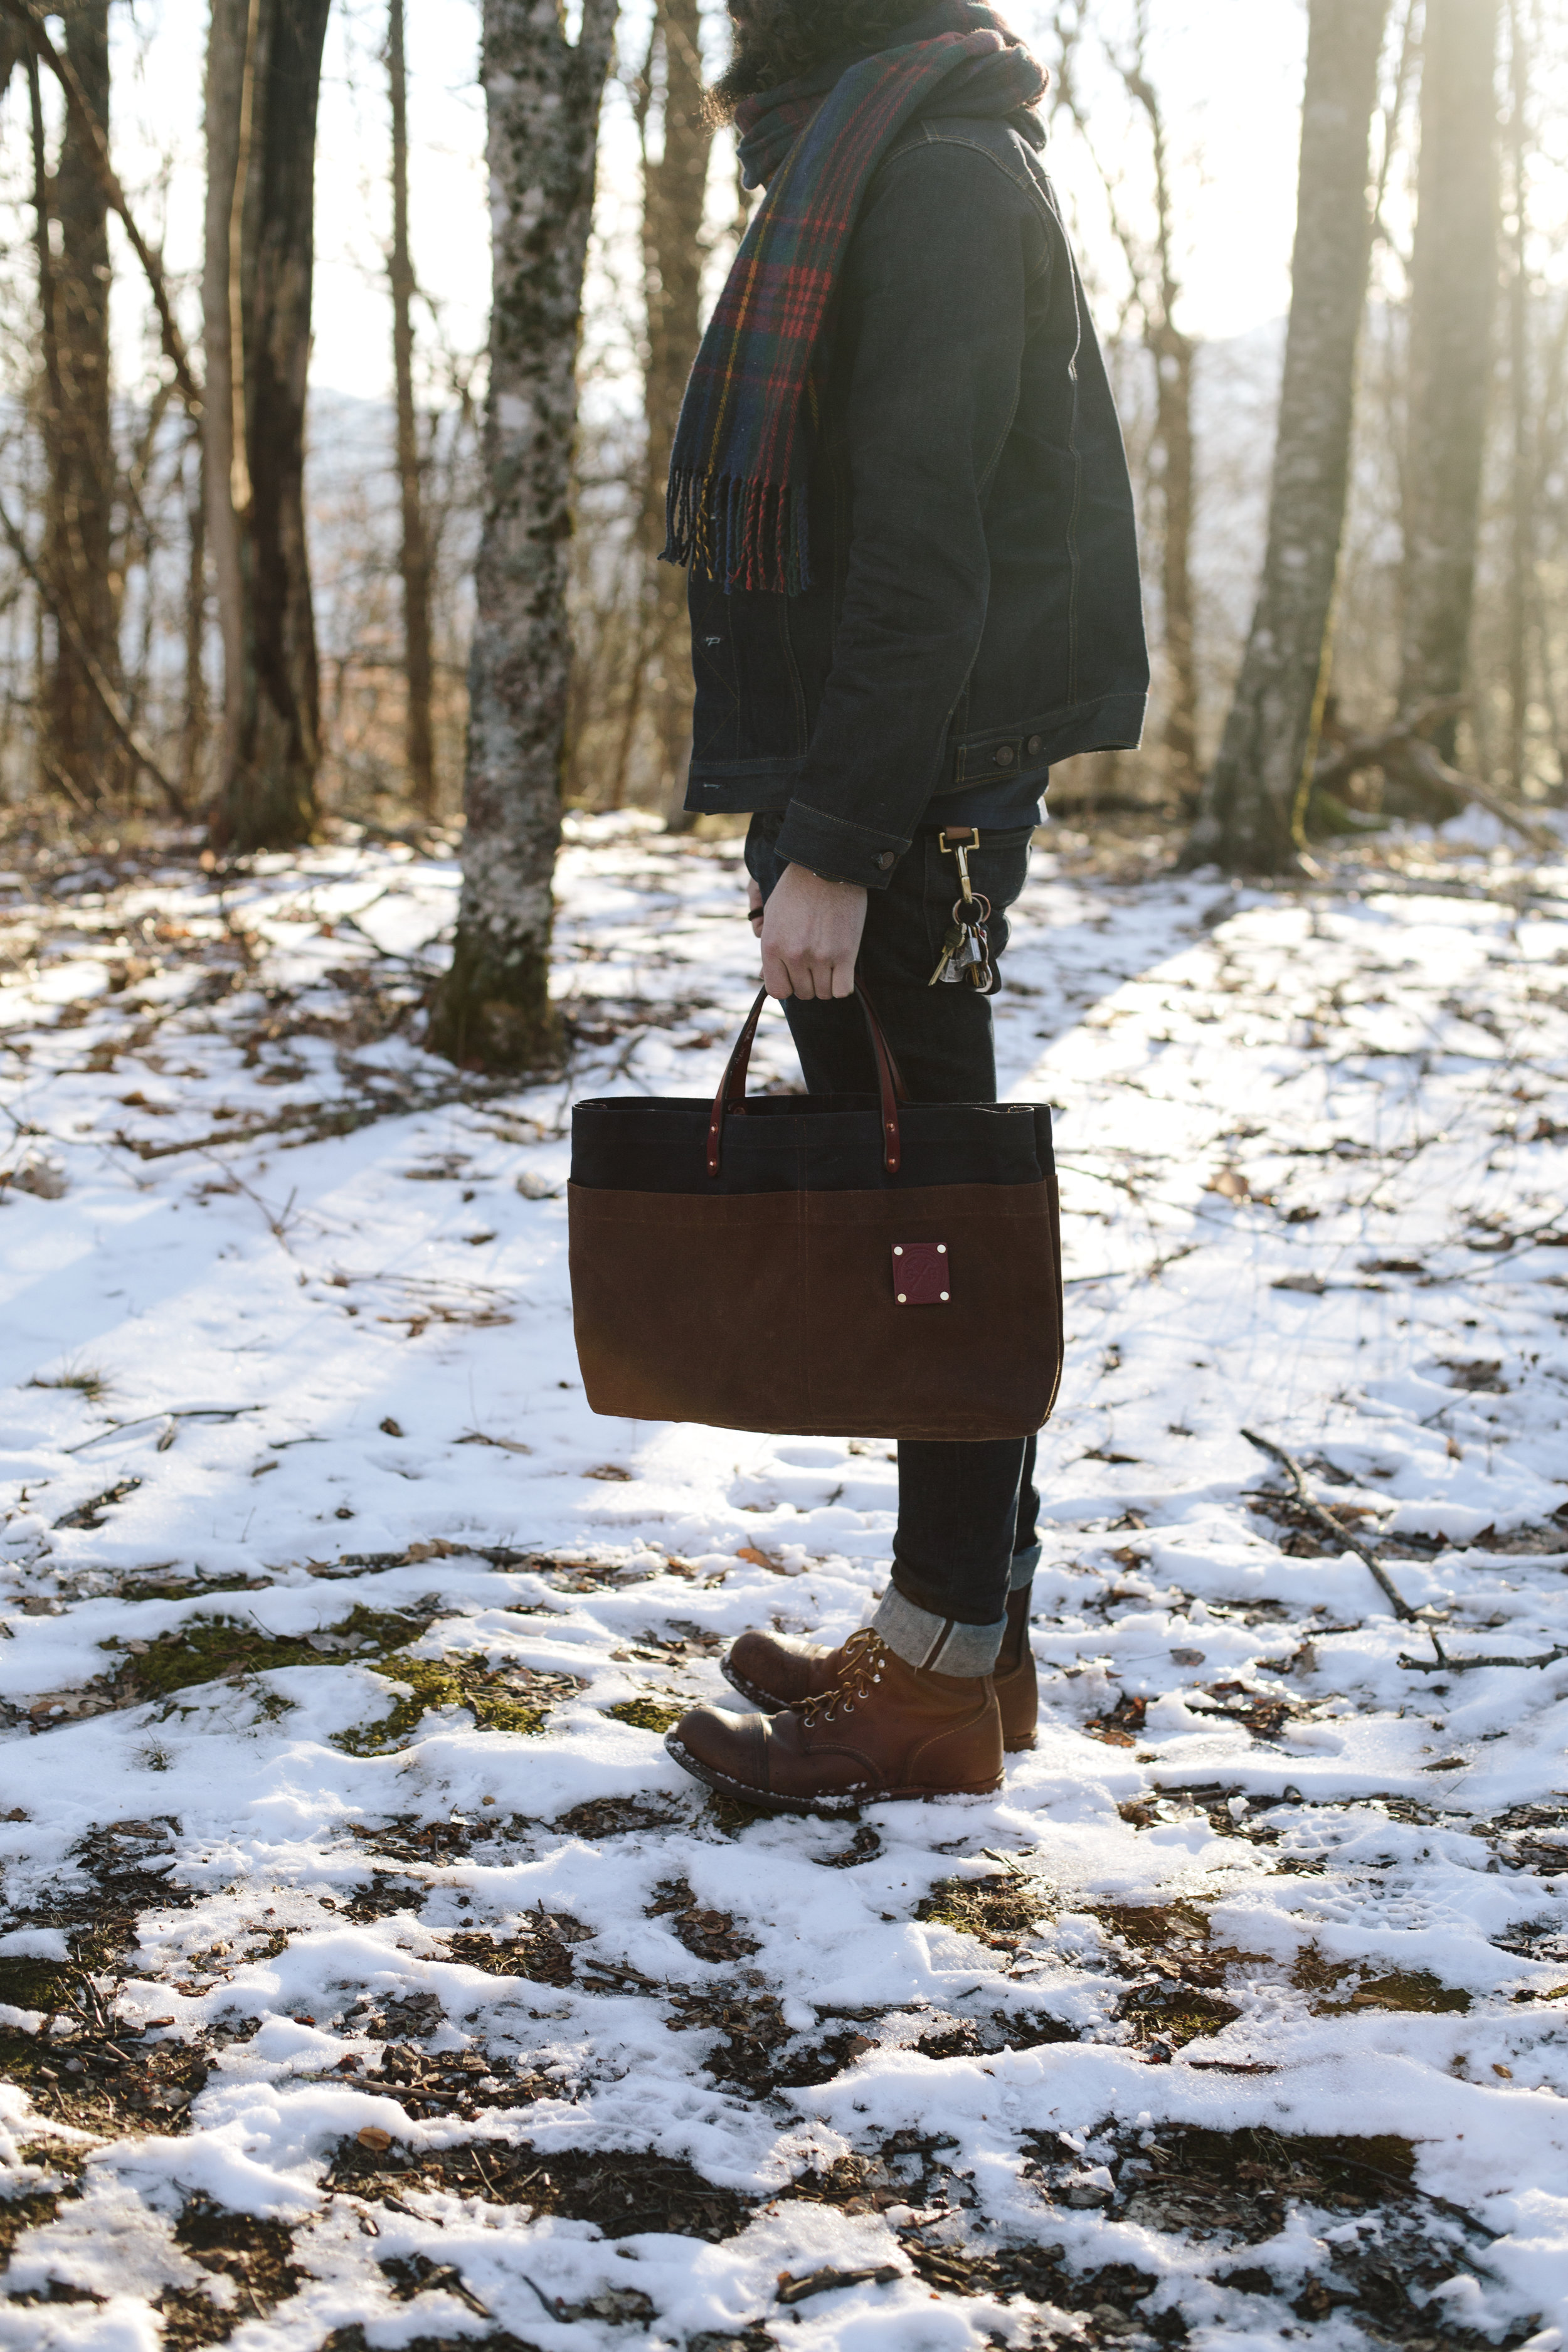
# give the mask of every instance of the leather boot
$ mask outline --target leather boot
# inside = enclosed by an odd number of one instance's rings
[[[1007,1628],[993,1674],[1004,1726],[1005,1745],[1010,1753],[1034,1748],[1037,1740],[1038,1701],[1037,1669],[1029,1636],[1032,1584],[1010,1591],[1006,1607]]]
[[[720,1792],[768,1811],[843,1813],[887,1799],[992,1793],[1002,1785],[1003,1750],[1000,1717],[991,1677],[955,1677],[910,1667],[867,1629],[844,1648],[844,1663],[831,1687],[776,1714],[735,1717],[710,1707],[695,1708],[666,1737],[666,1748],[681,1767]]]
[[[878,1637],[867,1627],[836,1648],[798,1638],[748,1632],[738,1638],[721,1666],[731,1685],[769,1715],[829,1691],[859,1646]],[[1001,1715],[1005,1749],[1013,1753],[1035,1747],[1037,1723],[1037,1679],[1028,1633],[1031,1587],[1010,1592],[1006,1608],[1007,1628],[993,1677]]]

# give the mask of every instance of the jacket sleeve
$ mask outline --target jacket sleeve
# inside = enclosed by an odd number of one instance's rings
[[[905,148],[877,175],[851,243],[843,289],[846,321],[855,337],[846,409],[851,507],[847,576],[827,679],[804,770],[784,819],[776,853],[828,878],[885,887],[938,782],[949,725],[980,646],[991,589],[984,502],[1019,400],[1028,283],[1047,263],[1048,248],[1034,206],[991,157],[950,137]]]

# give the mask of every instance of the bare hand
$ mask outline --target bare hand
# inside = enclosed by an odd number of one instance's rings
[[[804,1001],[847,997],[855,992],[855,970],[866,919],[868,894],[864,887],[825,881],[800,866],[790,865],[767,900],[761,930],[763,982],[769,994],[780,1000],[794,996]]]

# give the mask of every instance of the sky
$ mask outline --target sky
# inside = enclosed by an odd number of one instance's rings
[[[1287,305],[1305,15],[1300,0],[1152,0],[1154,77],[1167,104],[1185,229],[1184,325],[1202,339],[1227,338],[1279,315]],[[384,273],[388,131],[382,0],[338,0],[330,23],[321,114],[317,176],[317,266],[311,383],[318,388],[379,399],[390,390],[390,327]],[[478,84],[478,0],[415,0],[408,12],[413,240],[416,269],[448,348],[465,353],[482,346],[489,292],[483,101]],[[201,86],[206,11],[204,0],[137,0],[116,15],[114,146],[120,171],[150,234],[163,225],[170,268],[195,273],[201,240]],[[1052,167],[1081,220],[1091,273],[1114,279],[1091,163],[1065,124],[1053,141]],[[612,91],[606,113],[601,178],[606,215],[625,211],[635,188],[635,147],[624,93]],[[121,383],[133,379],[145,323],[141,289],[122,262],[116,328]],[[1107,84],[1100,120],[1101,162],[1137,179],[1142,154]],[[642,56],[647,0],[629,0],[620,20],[623,61]],[[1013,21],[1049,56],[1047,6],[1022,0]],[[429,311],[419,321],[434,383],[436,328]],[[1108,0],[1098,16],[1114,25],[1121,0]]]

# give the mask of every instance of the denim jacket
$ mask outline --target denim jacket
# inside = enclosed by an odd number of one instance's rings
[[[689,589],[696,695],[688,810],[783,814],[778,854],[831,878],[883,887],[922,820],[963,822],[963,796],[979,782],[1026,783],[1072,754],[1139,743],[1148,684],[1132,498],[1113,397],[1050,181],[1029,145],[1006,121],[921,117],[894,144],[868,190],[846,262],[807,506],[812,584],[798,596],[724,589],[693,573]]]

